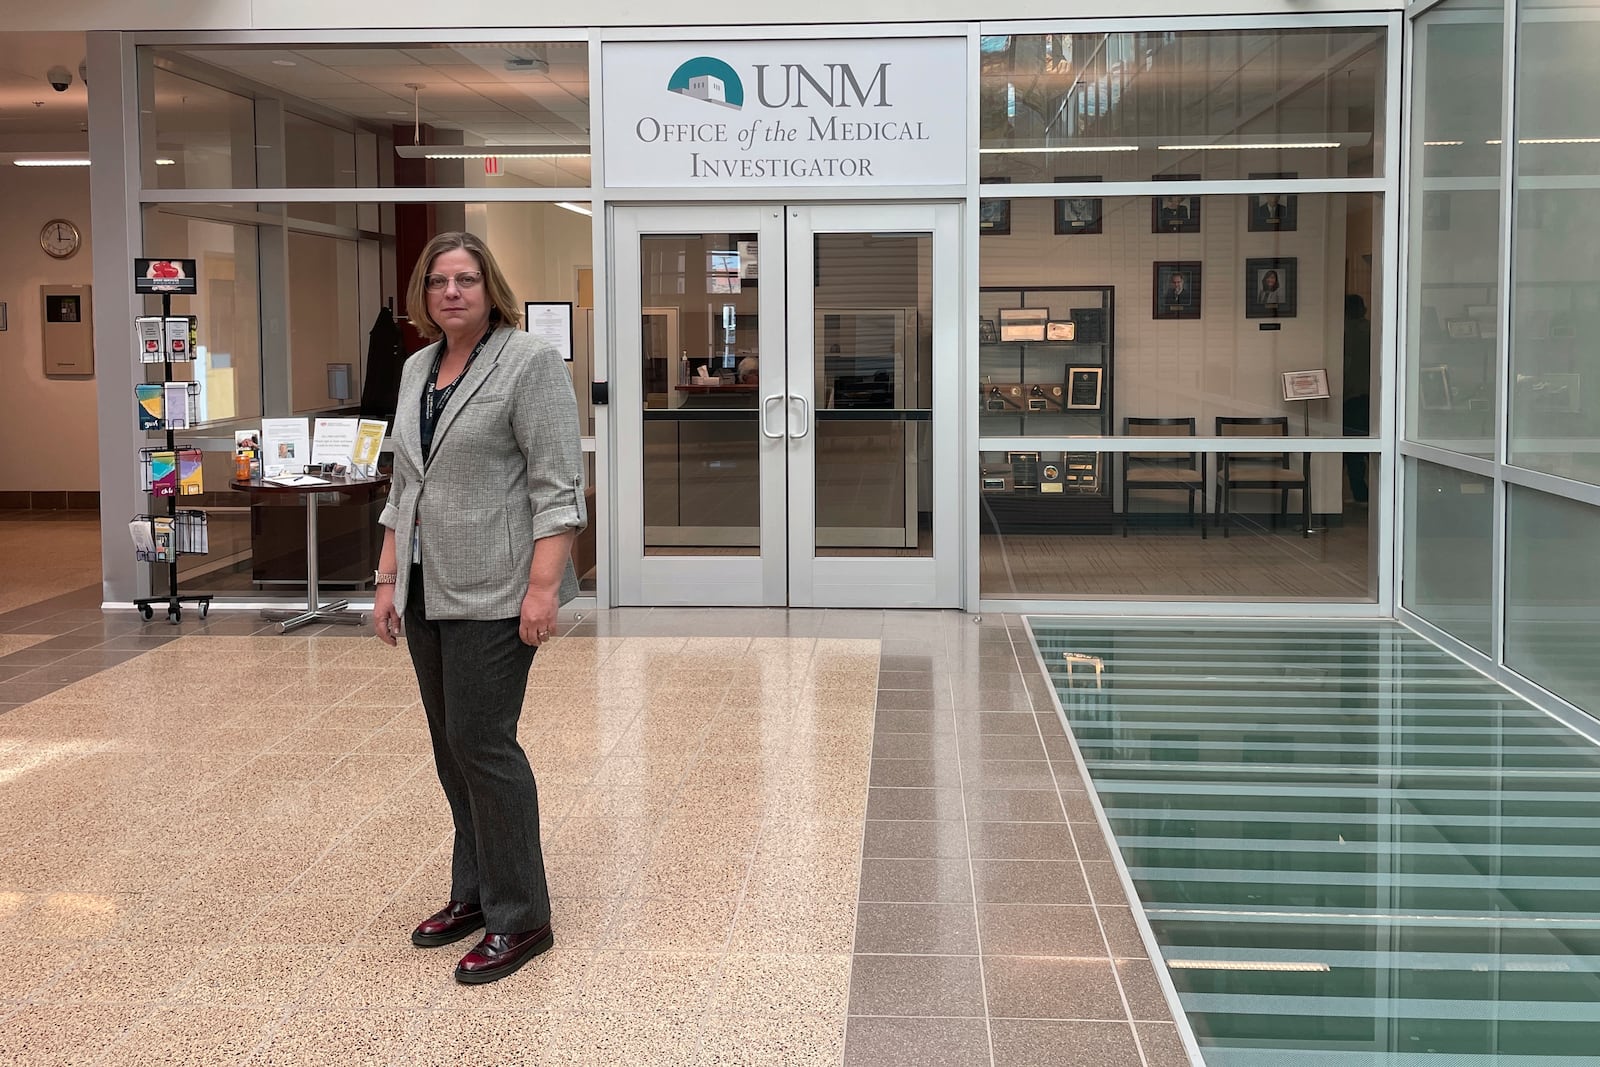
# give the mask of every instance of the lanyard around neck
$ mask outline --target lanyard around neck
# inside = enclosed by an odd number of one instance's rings
[[[424,458],[429,458],[437,419],[441,416],[458,385],[464,380],[481,351],[485,348],[495,330],[493,323],[473,349],[462,369],[449,386],[442,389],[435,388],[446,345],[442,343],[435,357],[424,392],[421,433]]]

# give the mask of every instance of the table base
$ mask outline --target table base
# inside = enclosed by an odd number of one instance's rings
[[[339,600],[300,610],[268,610],[261,613],[263,619],[280,622],[280,633],[286,633],[301,626],[314,622],[332,623],[346,625],[363,625],[366,620],[366,614],[348,610],[348,600]]]

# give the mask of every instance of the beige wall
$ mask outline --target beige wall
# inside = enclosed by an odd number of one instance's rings
[[[3,370],[4,417],[0,417],[0,491],[96,491],[99,487],[97,448],[97,399],[94,379],[48,379],[43,372],[39,289],[42,284],[91,284],[92,251],[89,230],[89,179],[87,169],[25,169],[5,165],[0,171],[0,300],[7,304],[8,329],[0,334],[0,366]],[[74,222],[84,237],[83,248],[70,259],[57,261],[44,253],[39,244],[40,227],[57,216]],[[131,358],[130,352],[97,353],[97,364],[107,359]],[[114,309],[125,304],[121,293],[105,304]]]

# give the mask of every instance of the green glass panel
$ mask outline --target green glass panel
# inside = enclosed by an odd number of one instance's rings
[[[1391,624],[1226,624],[1200,629],[1140,621],[1113,626],[1030,619],[1035,641],[1192,1028],[1211,1067],[1282,1067],[1287,1064],[1458,1067],[1600,1063],[1600,775],[1600,748],[1405,629]]]

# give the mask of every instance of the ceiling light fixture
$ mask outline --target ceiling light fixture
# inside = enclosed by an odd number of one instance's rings
[[[1336,149],[1343,145],[1337,141],[1319,142],[1253,143],[1222,143],[1175,145],[1158,145],[1156,149],[1166,151],[1250,150]]]
[[[592,209],[582,205],[570,202],[555,202],[555,206],[582,215],[592,217]]]
[[[1591,144],[1600,143],[1600,138],[1592,137],[1570,137],[1568,138],[1525,138],[1519,139],[1518,143],[1526,145],[1554,145],[1577,144]]]
[[[515,159],[588,157],[591,153],[590,146],[574,144],[530,145],[414,145],[395,145],[395,153],[402,158],[440,160],[467,160],[493,158]]]
[[[1106,145],[1102,146],[1082,145],[1071,146],[979,148],[980,154],[1026,154],[1071,153],[1125,152],[1139,151],[1137,145]]]
[[[1460,146],[1464,144],[1464,141],[1458,140],[1439,140],[1435,141],[1425,141],[1424,146],[1429,147]]]
[[[90,160],[86,158],[29,158],[13,160],[13,165],[20,167],[36,168],[47,167],[85,167],[90,166]]]
[[[155,166],[169,166],[176,165],[176,160],[169,158],[158,158],[154,160]]]

